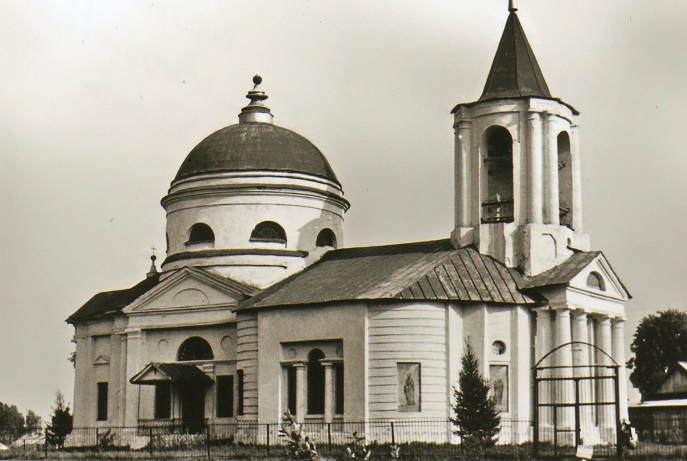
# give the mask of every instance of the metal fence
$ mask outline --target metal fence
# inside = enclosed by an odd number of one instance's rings
[[[0,431],[0,439],[10,450],[0,451],[0,459],[38,459],[42,458],[71,459],[284,459],[286,440],[278,435],[281,423],[256,423],[248,422],[220,423],[210,422],[191,427],[178,421],[156,422],[150,421],[134,427],[88,428],[74,428],[64,442],[64,446],[45,442],[45,433],[41,432],[26,435],[16,432]],[[372,444],[373,460],[391,460],[391,445],[400,445],[400,460],[505,459],[533,459],[532,422],[502,419],[497,445],[480,451],[468,450],[460,444],[460,437],[452,423],[446,419],[413,419],[409,420],[374,420],[362,422],[305,422],[301,426],[317,446],[318,453],[327,459],[346,459],[346,446],[352,443],[354,433],[365,436],[367,442]],[[639,443],[636,449],[624,451],[627,458],[647,459],[687,459],[687,416],[679,418],[654,418],[650,421],[632,420],[639,436]]]
[[[36,434],[30,437],[15,438],[16,434],[7,435],[6,440],[13,440],[5,457],[0,451],[0,458],[12,457],[85,458],[124,458],[135,459],[160,458],[189,459],[193,458],[212,459],[240,459],[281,458],[285,455],[286,440],[278,434],[282,423],[264,423],[244,422],[224,423],[208,422],[191,426],[180,421],[147,421],[135,427],[74,428],[64,441],[64,446],[45,442],[45,434]],[[366,443],[372,445],[373,459],[391,459],[391,445],[400,446],[401,460],[458,459],[468,455],[460,444],[460,438],[449,419],[415,419],[411,420],[375,420],[360,422],[337,421],[330,423],[307,421],[300,425],[316,446],[319,454],[329,459],[345,459],[346,447],[354,441],[354,434],[365,437]],[[531,455],[531,444],[527,443],[532,422],[505,420],[501,422],[498,445],[485,450],[483,454],[491,459],[510,459]],[[524,443],[513,443],[521,439]],[[471,451],[470,460],[475,458]]]

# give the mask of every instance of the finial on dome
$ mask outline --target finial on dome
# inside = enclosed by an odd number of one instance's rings
[[[509,12],[516,12],[518,9],[516,4],[516,0],[509,0],[509,9],[508,7]]]
[[[151,266],[149,271],[146,275],[148,279],[158,274],[157,268],[156,267],[155,262],[157,258],[155,254],[156,249],[154,245],[151,249],[152,249],[152,254],[150,257],[151,262]]]
[[[246,107],[242,108],[241,112],[239,115],[239,123],[247,123],[251,122],[266,123],[273,123],[273,117],[269,108],[265,106],[263,101],[268,98],[267,94],[263,91],[259,90],[258,87],[262,82],[262,77],[257,73],[253,78],[254,88],[250,90],[246,96],[251,102]]]

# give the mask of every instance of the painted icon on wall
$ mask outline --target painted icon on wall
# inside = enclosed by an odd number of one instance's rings
[[[397,363],[397,371],[398,403],[398,411],[405,412],[417,412],[421,411],[421,382],[420,363]]]
[[[508,365],[490,365],[490,379],[492,398],[493,396],[496,406],[496,410],[500,412],[508,412]]]

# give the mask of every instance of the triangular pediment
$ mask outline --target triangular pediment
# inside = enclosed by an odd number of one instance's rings
[[[240,301],[248,297],[255,289],[230,279],[215,274],[203,269],[192,267],[185,267],[163,280],[159,284],[129,305],[122,311],[127,314],[161,313],[167,311],[190,311],[203,309],[232,308]]]
[[[613,269],[608,261],[602,253],[598,253],[598,255],[585,266],[581,268],[573,278],[569,282],[569,287],[595,295],[610,298],[621,301],[625,301],[629,300],[631,296]]]
[[[110,363],[110,357],[106,355],[102,354],[97,357],[93,363],[95,365],[109,365]]]

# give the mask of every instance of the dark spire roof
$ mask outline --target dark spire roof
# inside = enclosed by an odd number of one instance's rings
[[[508,18],[481,97],[480,101],[504,98],[523,97],[533,97],[552,98],[539,65],[527,39],[521,24],[515,11],[511,10]]]

